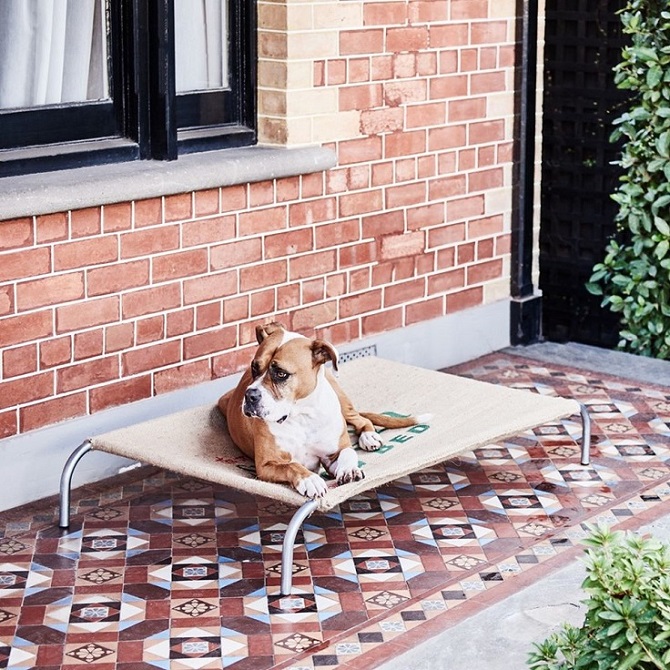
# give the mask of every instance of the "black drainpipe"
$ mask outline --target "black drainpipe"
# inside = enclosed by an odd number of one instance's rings
[[[534,185],[536,88],[538,25],[538,0],[517,0],[516,6],[517,16],[516,68],[515,79],[515,115],[512,219],[511,224],[511,291],[510,340],[513,345],[527,344],[540,341],[542,320],[541,297],[536,291],[532,281]]]

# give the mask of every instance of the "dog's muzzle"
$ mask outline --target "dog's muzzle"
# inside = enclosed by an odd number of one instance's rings
[[[248,388],[244,394],[243,413],[248,417],[260,417],[259,408],[262,395],[260,390],[257,388]]]
[[[267,417],[267,412],[262,411],[262,392],[257,388],[249,387],[245,393],[243,407],[243,413],[248,417],[253,417],[262,418]],[[288,415],[282,415],[276,422],[280,424],[284,422],[288,417]]]

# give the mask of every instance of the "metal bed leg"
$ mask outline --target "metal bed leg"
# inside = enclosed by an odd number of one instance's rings
[[[281,576],[281,583],[280,592],[282,596],[290,595],[292,587],[293,565],[293,559],[296,536],[303,523],[318,507],[318,500],[310,500],[306,502],[296,511],[288,525],[285,534],[282,549]]]
[[[591,430],[591,422],[587,407],[584,404],[580,403],[580,411],[582,419],[583,428],[582,435],[582,444],[581,465],[590,465]]]
[[[92,449],[92,445],[90,440],[86,440],[71,454],[67,461],[61,474],[60,489],[59,526],[64,529],[69,527],[70,521],[70,503],[71,483],[74,470],[82,456]]]

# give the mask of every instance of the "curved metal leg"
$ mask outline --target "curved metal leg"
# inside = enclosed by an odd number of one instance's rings
[[[318,501],[314,500],[309,500],[302,505],[295,513],[288,525],[285,534],[282,549],[281,576],[281,584],[280,591],[281,595],[285,596],[290,594],[292,588],[293,564],[293,560],[295,541],[297,534],[305,519],[311,515],[318,507]]]
[[[582,437],[582,442],[581,465],[590,465],[591,430],[591,422],[587,407],[584,404],[580,403],[580,411],[582,419],[583,428]]]
[[[92,449],[92,445],[90,440],[86,440],[71,454],[67,461],[61,474],[60,487],[60,504],[59,527],[68,529],[70,521],[70,496],[72,476],[75,468],[82,456]]]

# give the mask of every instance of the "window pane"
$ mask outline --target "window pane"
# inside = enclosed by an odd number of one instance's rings
[[[104,0],[1,0],[0,5],[0,109],[22,109],[63,103],[109,99],[109,77],[107,65],[107,27]]]
[[[203,91],[228,87],[227,40],[228,30],[225,0],[175,0],[175,29],[176,89],[177,93],[196,91]]]

